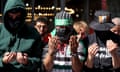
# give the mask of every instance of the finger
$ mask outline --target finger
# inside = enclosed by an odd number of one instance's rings
[[[21,56],[24,55],[20,52],[17,52],[18,57],[19,56]]]
[[[24,56],[28,57],[28,54],[27,53],[23,53]]]
[[[14,56],[11,52],[8,56],[7,62],[9,63],[10,62],[14,60]]]
[[[99,49],[97,47],[93,49],[92,54],[95,55],[97,54],[95,53],[97,53]]]
[[[98,47],[98,44],[97,43],[93,43],[92,46],[93,47]]]
[[[22,62],[23,64],[27,64],[28,62],[28,57],[26,56],[24,56],[24,58]]]
[[[10,52],[6,52],[4,55],[4,56],[8,56]]]
[[[89,54],[90,53],[94,53],[95,49],[98,49],[98,45],[94,43],[95,44],[90,45],[88,49]]]

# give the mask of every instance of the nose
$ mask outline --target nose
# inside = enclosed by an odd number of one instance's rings
[[[40,30],[43,31],[45,29],[42,27],[40,27]]]
[[[17,17],[17,15],[13,15],[12,18],[12,19],[16,19]]]

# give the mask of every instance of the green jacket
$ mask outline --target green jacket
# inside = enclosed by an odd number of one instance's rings
[[[33,28],[32,27],[28,27],[28,26],[24,24],[26,23],[21,24],[21,27],[18,28],[20,28],[19,31],[18,30],[15,34],[13,31],[13,33],[9,31],[10,30],[6,28],[7,24],[5,24],[5,21],[7,20],[4,20],[4,24],[1,24],[0,27],[0,72],[37,72],[34,70],[36,70],[41,61],[40,59],[41,55],[42,43],[41,38],[37,31]],[[16,61],[13,62],[8,64],[5,64],[2,62],[3,56],[5,52],[19,52],[26,53],[28,54],[29,64],[27,65],[20,64]],[[23,0],[8,0],[5,7],[4,11],[3,18],[4,19],[4,17],[9,10],[20,7],[21,8],[24,10],[25,10],[25,7],[22,1]]]

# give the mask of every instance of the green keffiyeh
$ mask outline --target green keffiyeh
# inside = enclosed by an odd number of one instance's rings
[[[72,19],[55,19],[55,26],[65,26],[72,25]]]

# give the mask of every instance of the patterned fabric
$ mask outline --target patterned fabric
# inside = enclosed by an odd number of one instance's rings
[[[95,56],[94,60],[94,64],[92,70],[91,68],[92,71],[88,70],[86,71],[85,69],[85,72],[90,72],[88,71],[92,72],[115,72],[113,71],[114,69],[112,65],[112,59],[111,55],[108,51],[108,50],[104,44],[102,42],[96,35],[94,32],[93,34],[89,35],[89,43],[91,44],[95,42],[97,42],[99,45],[99,49]],[[118,54],[120,57],[120,48],[118,48]],[[88,69],[90,69],[89,67]],[[118,70],[117,72],[119,72]],[[98,70],[99,70],[100,71],[98,71]]]
[[[65,48],[62,49],[64,49],[64,53],[60,51],[57,52],[55,56],[54,63],[54,67],[52,71],[53,72],[72,72],[72,67],[71,54],[70,56],[71,53],[69,44],[68,46],[67,44]],[[85,59],[85,50],[84,46],[80,41],[79,46],[77,51],[79,55],[78,56],[80,60],[80,61],[84,61]]]

